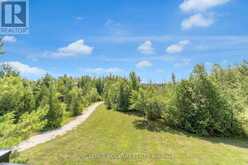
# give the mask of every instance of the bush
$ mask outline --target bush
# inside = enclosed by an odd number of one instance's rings
[[[211,82],[208,78],[203,66],[198,65],[194,70],[190,80],[183,81],[178,85],[177,92],[176,105],[179,115],[179,127],[180,127],[190,132],[206,136],[229,136],[233,134],[233,124],[231,124],[235,122],[231,108],[224,96],[221,95],[219,91]]]
[[[165,113],[165,107],[166,107],[164,103],[162,102],[161,98],[153,97],[151,99],[150,97],[147,101],[145,109],[144,108],[146,118],[148,119],[146,120],[156,120],[161,118],[163,113],[164,111]]]
[[[129,85],[127,81],[128,80],[120,80],[116,82],[109,81],[105,86],[104,91],[104,99],[108,109],[110,109],[112,108],[118,111],[128,111],[129,109],[129,99],[131,92]]]
[[[18,124],[18,129],[21,133],[24,138],[28,137],[32,132],[37,132],[43,130],[47,124],[48,121],[45,118],[48,112],[48,106],[44,106],[46,107],[39,107],[37,110],[30,113],[26,113],[22,115]]]
[[[23,111],[22,108],[23,100],[22,100],[24,97],[25,89],[22,81],[21,78],[17,77],[10,76],[8,77],[4,77],[0,79],[0,92],[1,90],[0,97],[0,115],[3,115],[10,112],[15,112],[15,113]]]
[[[154,91],[151,89],[143,89],[141,88],[137,91],[133,91],[130,98],[130,109],[139,111],[145,114],[146,119],[150,120],[154,120],[159,119],[161,118],[166,106],[165,105],[162,98],[158,96],[155,96]]]
[[[0,117],[0,148],[6,148],[10,146],[12,146],[20,142],[21,141],[21,137],[19,137],[17,133],[18,129],[16,124],[14,124],[15,118],[15,116],[13,112],[12,113],[8,113],[3,116]]]
[[[91,90],[90,88],[85,96],[84,95],[85,100],[89,101],[88,102],[88,105],[93,102],[95,102],[101,100],[101,98],[99,94],[98,93],[96,88],[91,88]]]
[[[0,148],[3,148],[12,146],[17,144],[22,140],[28,137],[33,132],[39,131],[42,130],[45,126],[47,122],[48,121],[44,119],[48,111],[48,107],[42,107],[37,110],[30,113],[26,113],[21,116],[19,122],[17,123],[13,122],[15,121],[15,117],[14,113],[10,113],[3,115],[5,116],[0,117]]]

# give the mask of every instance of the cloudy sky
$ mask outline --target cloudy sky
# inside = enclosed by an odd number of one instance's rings
[[[248,0],[141,0],[108,0],[104,1],[94,0],[76,0],[70,1],[66,0],[54,1],[38,1],[30,0],[30,32],[28,35],[8,36],[2,36],[5,43],[5,54],[0,56],[0,63],[8,63],[19,70],[24,77],[31,78],[37,78],[48,72],[56,77],[65,74],[74,76],[85,75],[101,76],[112,73],[125,76],[131,71],[135,71],[146,81],[152,80],[158,82],[169,80],[173,71],[179,78],[184,78],[189,74],[195,64],[202,63],[209,69],[213,63],[218,63],[225,67],[248,59],[248,13],[247,8],[248,4]]]

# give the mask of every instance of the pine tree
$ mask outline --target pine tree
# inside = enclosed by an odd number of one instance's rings
[[[56,94],[56,90],[55,89],[54,84],[51,84],[49,88],[49,96],[48,107],[49,105],[48,113],[46,117],[47,121],[48,119],[48,123],[47,127],[50,128],[56,128],[60,126],[62,121],[63,113],[61,105]]]

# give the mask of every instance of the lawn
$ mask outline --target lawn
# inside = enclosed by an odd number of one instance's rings
[[[159,164],[164,165],[224,165],[232,165],[236,164],[243,165],[248,165],[248,140],[240,139],[234,139],[214,138],[208,139],[202,138],[189,134],[167,128],[161,128],[159,123],[147,123],[138,114],[124,113],[114,111],[106,110],[105,106],[100,106],[96,112],[82,125],[78,128],[64,136],[60,137],[55,140],[49,142],[38,146],[21,154],[19,158],[28,158],[28,164],[37,165],[83,165],[87,164],[106,165],[122,165],[132,164],[137,165],[155,165]]]

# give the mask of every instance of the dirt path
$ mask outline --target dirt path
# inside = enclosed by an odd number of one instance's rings
[[[25,141],[24,141],[12,149],[19,152],[20,152],[31,148],[37,146],[35,145],[41,144],[56,138],[58,136],[64,135],[65,134],[69,131],[73,130],[75,128],[79,125],[85,122],[92,113],[96,110],[98,106],[102,104],[104,102],[97,102],[90,106],[79,116],[78,116],[70,122],[62,127],[55,130],[49,131],[32,137]]]

